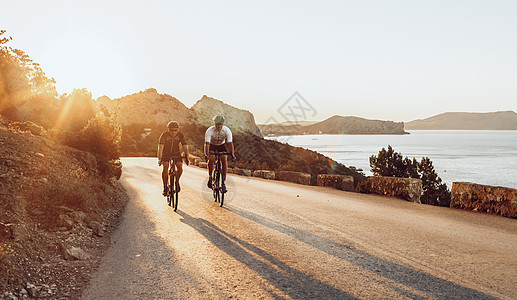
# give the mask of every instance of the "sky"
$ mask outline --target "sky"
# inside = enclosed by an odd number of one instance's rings
[[[295,100],[311,109],[303,113],[303,120],[321,120],[337,115],[406,122],[452,111],[487,112],[517,109],[517,1],[438,0],[284,1],[242,1],[222,0],[218,1],[46,0],[0,0],[0,27],[13,37],[10,46],[23,50],[39,63],[47,75],[54,78],[59,93],[69,93],[76,88],[87,88],[95,98],[105,95],[113,99],[154,87],[159,93],[172,95],[189,107],[205,95],[253,113],[257,123],[291,121],[286,110]]]

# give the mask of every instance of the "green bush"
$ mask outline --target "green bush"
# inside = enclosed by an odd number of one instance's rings
[[[370,164],[372,173],[381,176],[387,176],[407,178],[419,178],[418,171],[418,163],[414,157],[412,161],[408,158],[403,158],[401,154],[394,151],[392,147],[388,144],[388,150],[383,148],[379,152],[377,156],[370,156]]]
[[[442,183],[442,179],[436,173],[431,161],[428,157],[424,157],[418,165],[418,171],[421,175],[420,179],[422,180],[423,192],[421,199],[422,203],[433,205],[442,206],[450,206],[450,200],[451,196],[446,184]]]
[[[388,149],[382,148],[379,152],[377,156],[371,155],[370,162],[371,171],[374,175],[392,177],[413,178],[422,179],[423,193],[421,197],[421,202],[425,204],[440,206],[450,206],[450,192],[447,187],[446,184],[442,183],[442,179],[438,176],[432,164],[431,160],[427,157],[423,157],[419,163],[416,159],[403,158],[401,154],[394,151],[392,147],[388,144]]]
[[[78,134],[77,138],[80,145],[80,149],[109,158],[109,159],[114,160],[119,159],[120,155],[119,147],[121,132],[120,126],[119,126],[113,122],[100,111],[94,118],[90,119],[88,123]]]

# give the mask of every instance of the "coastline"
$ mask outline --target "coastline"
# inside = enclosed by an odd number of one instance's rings
[[[315,151],[327,156],[347,166],[353,166],[358,169],[362,169],[366,176],[370,176],[369,156],[375,155],[389,144],[405,157],[420,159],[425,156],[430,158],[436,171],[450,189],[453,182],[469,182],[493,186],[517,188],[517,130],[412,130],[406,135],[362,135],[350,134],[293,135],[266,137],[264,138],[275,140]]]

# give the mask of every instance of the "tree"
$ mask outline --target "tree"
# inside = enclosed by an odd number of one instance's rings
[[[55,109],[57,102],[57,92],[55,86],[55,80],[46,76],[39,64],[34,62],[25,52],[6,46],[13,39],[10,37],[4,37],[6,30],[0,30],[0,113],[12,120],[25,121],[33,121],[39,124],[49,126],[52,122],[46,122],[55,117]]]
[[[401,154],[394,151],[392,147],[388,144],[388,150],[382,147],[377,156],[371,155],[370,160],[371,171],[374,175],[391,177],[414,178],[421,179],[422,183],[423,193],[421,197],[422,202],[426,204],[442,206],[450,206],[450,193],[446,185],[436,173],[431,161],[428,157],[422,158],[420,163],[415,159],[403,158]]]
[[[119,159],[120,154],[119,147],[121,136],[121,130],[120,126],[111,120],[100,111],[94,118],[90,119],[88,123],[78,134],[77,142],[80,149],[109,158],[109,159],[114,160]]]
[[[417,163],[416,159],[411,160],[408,158],[403,158],[401,154],[394,151],[390,144],[387,151],[384,147],[379,152],[377,156],[372,155],[369,160],[372,173],[381,176],[395,177],[418,178]]]
[[[86,89],[74,89],[73,92],[62,99],[62,106],[59,118],[55,125],[57,130],[62,131],[66,131],[77,132],[83,128],[88,124],[89,120],[96,116],[99,109],[90,92]]]
[[[423,203],[428,204],[440,206],[450,206],[450,193],[447,188],[446,184],[442,183],[442,179],[438,176],[435,170],[431,160],[427,157],[423,157],[421,161],[418,165],[418,170],[421,175],[422,184],[423,188],[423,193],[421,199]]]

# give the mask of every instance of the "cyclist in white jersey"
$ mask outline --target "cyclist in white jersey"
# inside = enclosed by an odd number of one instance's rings
[[[223,125],[225,120],[224,116],[218,115],[213,118],[213,120],[215,125],[212,126],[207,129],[205,135],[205,142],[204,151],[205,157],[209,155],[210,151],[221,152],[230,152],[232,156],[233,160],[235,160],[234,148],[233,141],[232,132],[228,127]],[[226,192],[226,188],[225,183],[227,171],[227,159],[226,155],[222,155],[221,157],[223,178],[222,182],[222,186],[223,192]],[[212,188],[212,178],[211,178],[214,167],[215,155],[210,155],[208,162],[208,171],[209,173],[208,188]]]

